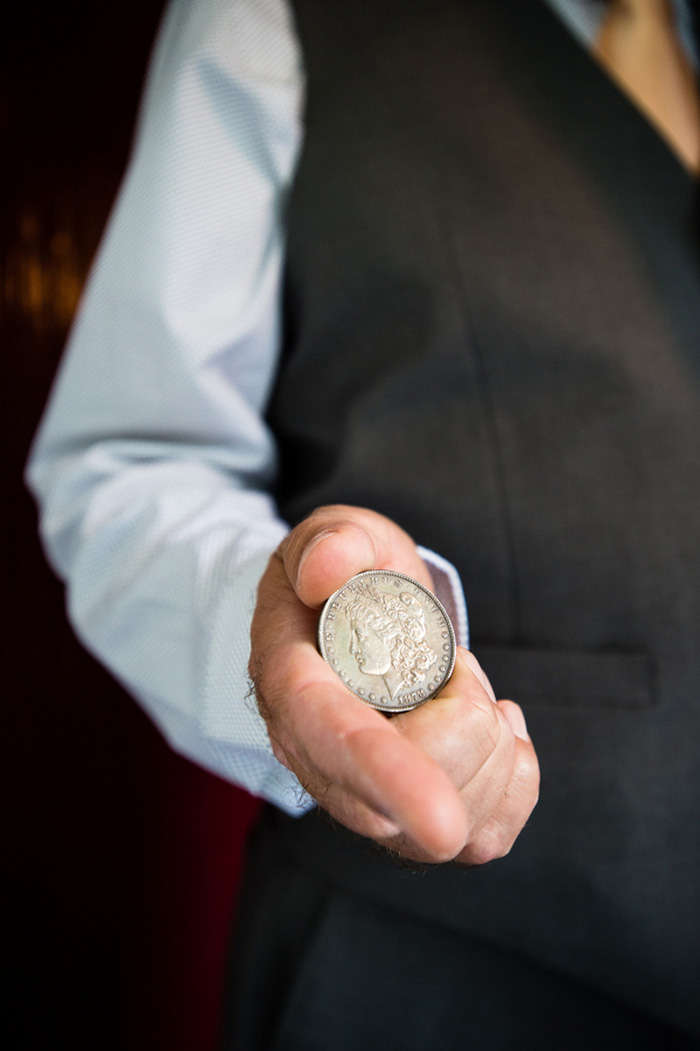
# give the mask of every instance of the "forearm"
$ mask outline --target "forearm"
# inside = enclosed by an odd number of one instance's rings
[[[97,485],[86,486],[85,467],[79,456],[73,466],[63,465],[63,485],[44,494],[43,537],[50,559],[67,582],[70,620],[85,646],[106,665],[153,718],[174,748],[212,771],[284,807],[294,809],[300,794],[295,781],[273,758],[264,724],[246,698],[249,627],[258,579],[287,528],[276,519],[270,499],[264,494],[237,491],[216,471],[200,462],[154,462],[125,467]]]

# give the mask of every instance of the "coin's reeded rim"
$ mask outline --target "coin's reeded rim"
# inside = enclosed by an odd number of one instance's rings
[[[449,666],[442,683],[436,690],[414,704],[402,706],[389,706],[371,701],[352,690],[339,675],[339,680],[348,692],[367,705],[386,714],[395,715],[414,710],[431,700],[438,697],[452,677],[456,661],[457,649],[456,635],[450,617],[441,602],[427,586],[406,574],[388,569],[364,571],[351,577],[326,600],[320,612],[317,627],[317,645],[319,652],[328,665],[332,668],[323,640],[323,629],[327,611],[338,597],[349,585],[368,577],[386,576],[403,580],[419,589],[435,604],[444,618],[449,633],[451,645],[451,654]]]

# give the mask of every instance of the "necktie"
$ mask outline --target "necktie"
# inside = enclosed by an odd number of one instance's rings
[[[685,167],[696,175],[700,174],[700,96],[695,72],[677,36],[671,0],[611,0],[596,42],[595,51],[598,59],[611,76],[632,99],[673,149]]]

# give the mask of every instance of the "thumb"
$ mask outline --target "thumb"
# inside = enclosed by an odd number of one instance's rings
[[[409,535],[388,518],[370,510],[341,505],[320,508],[298,525],[283,542],[280,552],[287,576],[299,599],[309,607],[318,607],[353,575],[371,569],[393,569],[413,577],[430,587],[432,583],[429,572]]]

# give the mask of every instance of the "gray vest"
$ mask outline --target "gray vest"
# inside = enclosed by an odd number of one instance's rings
[[[309,78],[305,146],[288,210],[287,342],[269,416],[282,448],[279,506],[292,522],[329,501],[359,504],[381,511],[458,566],[466,590],[474,649],[501,695],[522,703],[542,766],[542,801],[508,858],[466,874],[445,866],[412,880],[355,843],[308,819],[290,824],[289,849],[345,885],[589,983],[671,1022],[700,1032],[697,989],[700,972],[700,278],[692,221],[695,184],[644,119],[537,0],[300,0],[294,5]]]

